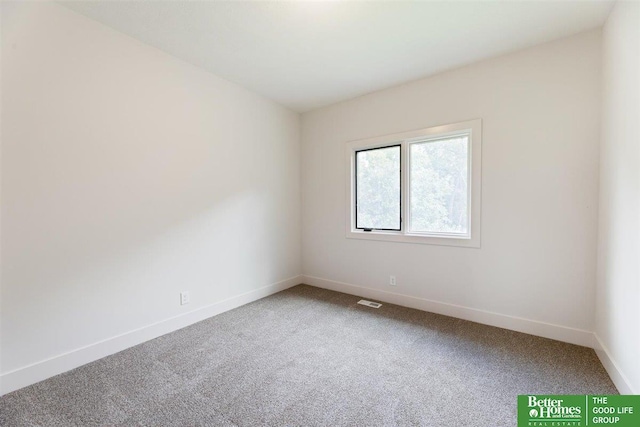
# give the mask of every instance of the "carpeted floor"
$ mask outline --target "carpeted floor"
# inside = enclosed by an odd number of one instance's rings
[[[592,349],[585,348],[452,318],[386,304],[377,310],[356,304],[358,297],[301,285],[231,311],[7,395],[0,398],[0,426],[89,426],[93,425],[196,426],[456,426],[516,426],[516,395],[521,394],[618,394]]]

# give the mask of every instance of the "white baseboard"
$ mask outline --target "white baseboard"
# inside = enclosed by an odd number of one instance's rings
[[[301,283],[421,310],[449,316],[570,343],[594,348],[603,365],[621,394],[636,394],[625,375],[621,372],[608,350],[602,343],[598,336],[588,331],[572,328],[435,301],[304,275],[300,275],[270,285],[143,327],[0,375],[0,396],[46,379],[107,356],[190,325],[281,291]]]
[[[594,333],[593,347],[600,360],[620,394],[640,394],[640,390],[634,390],[632,387],[630,382],[620,369],[618,365],[612,357],[610,352],[607,347],[603,344],[598,335]]]
[[[95,343],[33,364],[4,373],[0,377],[0,396],[78,367],[107,356],[198,322],[208,318],[289,288],[302,282],[302,276],[296,276],[277,283],[259,288],[189,312],[154,323]]]
[[[303,283],[313,286],[364,297],[384,302],[458,318],[497,327],[588,347],[593,347],[593,333],[589,331],[568,327],[492,312],[451,304],[400,294],[365,287],[306,275],[302,276]]]

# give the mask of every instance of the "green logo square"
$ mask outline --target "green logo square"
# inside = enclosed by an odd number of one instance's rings
[[[598,426],[640,427],[640,395],[608,395],[604,396],[584,395],[518,395],[518,427],[575,427]]]

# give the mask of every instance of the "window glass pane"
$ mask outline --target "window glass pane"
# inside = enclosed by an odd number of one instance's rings
[[[410,185],[411,231],[424,232],[468,233],[468,136],[451,138],[410,144]]]
[[[400,230],[400,146],[394,146],[356,152],[356,228],[365,228],[395,230]]]

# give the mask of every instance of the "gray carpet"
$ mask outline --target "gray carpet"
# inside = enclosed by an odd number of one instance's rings
[[[516,426],[516,395],[521,394],[618,394],[592,349],[387,304],[378,310],[357,305],[358,297],[300,285],[10,394],[0,397],[0,426],[90,426],[94,425],[195,426],[406,426]]]

